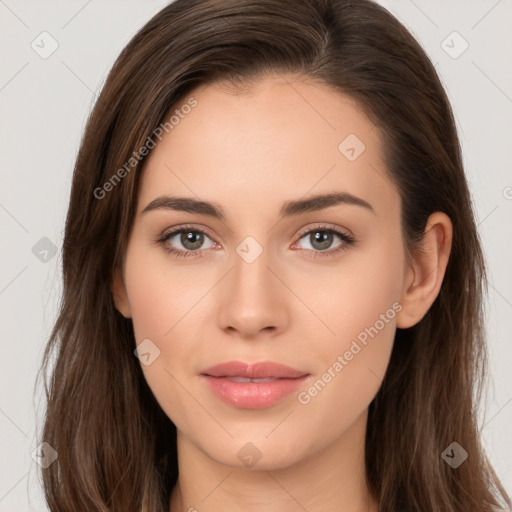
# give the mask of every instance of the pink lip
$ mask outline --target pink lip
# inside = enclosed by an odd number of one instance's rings
[[[231,361],[208,368],[201,372],[202,377],[213,392],[226,403],[239,408],[257,409],[271,406],[300,387],[310,374],[275,362],[263,362],[250,365],[239,361]],[[274,379],[266,382],[234,382],[232,378],[257,379]]]

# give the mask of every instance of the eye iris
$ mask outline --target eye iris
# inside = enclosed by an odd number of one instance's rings
[[[324,231],[318,231],[310,235],[310,239],[313,247],[320,249],[328,249],[332,242],[333,233],[328,232]],[[318,242],[320,246],[314,246]]]
[[[180,240],[182,244],[186,249],[191,250],[199,249],[202,245],[204,241],[204,237],[202,233],[189,231],[184,231],[181,235]]]

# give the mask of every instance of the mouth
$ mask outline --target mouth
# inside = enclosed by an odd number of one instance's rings
[[[310,374],[282,364],[271,362],[266,362],[251,364],[238,361],[231,361],[217,365],[204,370],[200,375],[214,395],[226,403],[237,408],[250,409],[259,409],[272,406],[280,401],[285,397],[297,390],[306,381]]]
[[[244,383],[253,382],[253,383],[258,382],[272,382],[278,380],[278,378],[268,377],[270,378],[252,378],[254,379],[244,377],[236,376],[231,377],[225,376],[226,377],[222,377],[223,378],[229,381],[234,382]],[[216,377],[216,378],[220,378],[220,377]]]

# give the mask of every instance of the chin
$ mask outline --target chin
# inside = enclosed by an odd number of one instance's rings
[[[299,439],[294,440],[289,436],[284,436],[287,441],[283,443],[283,438],[275,438],[274,440],[266,439],[264,435],[260,434],[253,437],[245,435],[241,438],[236,438],[215,447],[207,447],[204,451],[209,457],[224,465],[238,469],[259,470],[266,471],[283,469],[297,463],[307,455],[303,452],[304,444]]]

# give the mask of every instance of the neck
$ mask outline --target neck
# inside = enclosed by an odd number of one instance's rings
[[[378,505],[367,491],[365,475],[364,452],[367,415],[367,410],[337,440],[311,455],[285,467],[262,470],[231,467],[215,461],[196,446],[179,431],[177,439],[178,451],[179,478],[172,492],[170,507],[171,512],[211,512],[221,510],[232,512],[289,512],[301,510],[311,512],[378,512]]]

